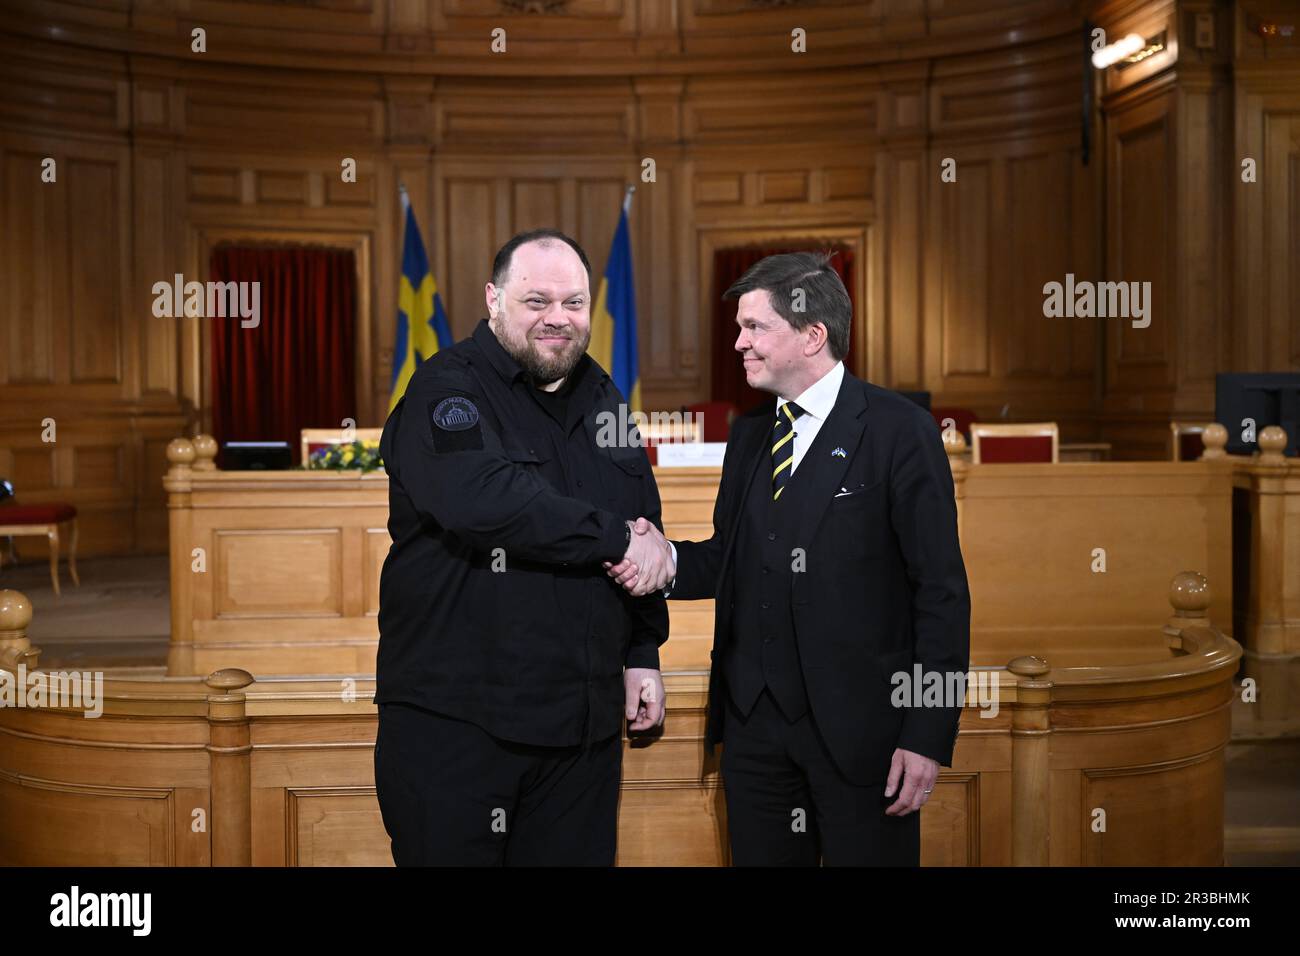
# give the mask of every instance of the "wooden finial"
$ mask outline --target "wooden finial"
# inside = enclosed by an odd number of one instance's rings
[[[1258,436],[1258,443],[1260,450],[1259,463],[1269,465],[1285,465],[1285,457],[1283,453],[1287,443],[1287,436],[1282,426],[1270,425],[1262,429]]]
[[[217,469],[214,460],[218,450],[216,441],[211,435],[202,434],[195,436],[192,442],[197,461],[192,466],[195,471],[212,471]]]
[[[176,438],[169,443],[166,450],[166,456],[169,463],[175,468],[186,468],[195,460],[196,452],[193,444],[188,438]]]
[[[255,679],[249,672],[238,668],[225,668],[214,672],[205,679],[205,684],[215,690],[228,692],[241,689],[254,683]]]
[[[16,590],[6,589],[0,591],[0,640],[15,640],[26,637],[26,632],[32,618],[32,609],[29,599],[22,593]]]
[[[1225,457],[1225,448],[1228,438],[1228,433],[1226,427],[1216,422],[1206,426],[1202,433],[1203,450],[1201,460],[1211,460]]]
[[[32,609],[29,599],[18,590],[2,589],[0,593],[0,666],[18,673],[23,664],[30,670],[36,668],[39,661],[40,649],[32,646],[26,633],[32,618]]]
[[[1043,676],[1051,670],[1050,665],[1043,659],[1032,655],[1015,658],[1007,664],[1007,669],[1019,677],[1035,678]]]
[[[1211,591],[1207,579],[1203,574],[1193,571],[1183,571],[1174,576],[1170,585],[1169,600],[1175,611],[1175,616],[1181,618],[1207,618],[1206,612],[1211,602]]]

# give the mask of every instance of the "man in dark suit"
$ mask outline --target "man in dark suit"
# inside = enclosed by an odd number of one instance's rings
[[[951,765],[969,660],[969,591],[958,540],[953,485],[939,430],[926,411],[895,392],[865,383],[845,371],[852,303],[825,255],[798,253],[767,257],[752,268],[725,293],[739,300],[737,345],[751,386],[776,394],[776,401],[734,421],[727,445],[710,540],[673,542],[675,581],[624,559],[609,572],[633,593],[667,584],[670,599],[716,599],[707,738],[709,747],[725,739],[722,762],[733,863],[740,865],[919,865],[919,810],[932,790],[941,765]],[[651,523],[640,521],[637,533],[658,536]]]

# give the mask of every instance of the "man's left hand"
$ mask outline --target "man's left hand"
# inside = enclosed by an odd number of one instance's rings
[[[662,725],[665,718],[665,693],[660,670],[644,668],[626,668],[624,673],[625,685],[625,716],[630,722],[629,731],[643,731]]]
[[[902,782],[902,790],[897,800],[885,810],[886,815],[903,816],[920,809],[927,801],[937,779],[939,771],[939,763],[934,759],[897,747],[893,754],[884,796],[891,797],[899,790],[900,777]]]

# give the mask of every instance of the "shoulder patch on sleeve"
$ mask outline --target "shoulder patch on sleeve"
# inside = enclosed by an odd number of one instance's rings
[[[479,411],[474,401],[466,396],[455,395],[429,402],[428,410],[431,434],[436,453],[483,449],[483,443]]]

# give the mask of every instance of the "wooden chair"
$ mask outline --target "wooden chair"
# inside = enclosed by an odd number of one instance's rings
[[[321,429],[305,429],[300,431],[301,462],[305,464],[311,453],[327,447],[344,443],[343,430],[339,428]],[[355,428],[353,440],[377,443],[382,436],[382,428]]]
[[[1205,449],[1204,434],[1206,427],[1213,423],[1201,422],[1171,421],[1171,461],[1195,461],[1200,459]]]
[[[79,587],[80,583],[76,563],[76,552],[78,537],[76,507],[66,503],[50,503],[29,505],[0,505],[0,537],[9,537],[10,558],[16,560],[12,538],[16,536],[44,536],[48,539],[50,571],[53,589],[56,596],[61,596],[58,569],[58,562],[60,550],[60,528],[66,528],[68,532],[68,568],[74,584]]]
[[[1056,422],[1023,423],[1005,424],[1004,423],[971,423],[971,464],[1048,462],[1059,463],[1059,432]]]

